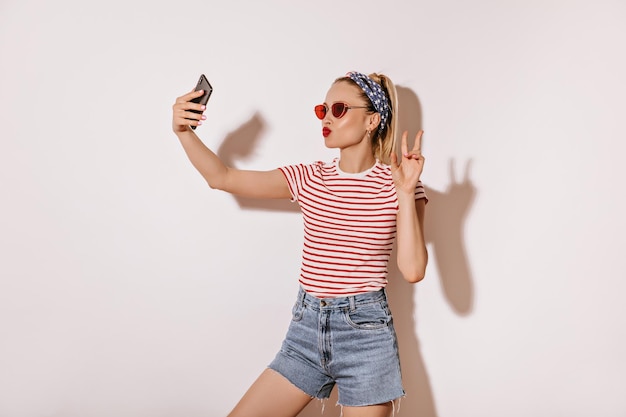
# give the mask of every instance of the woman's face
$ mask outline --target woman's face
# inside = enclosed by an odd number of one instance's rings
[[[326,105],[327,110],[326,114],[322,120],[322,133],[325,139],[325,145],[330,148],[336,148],[343,149],[359,145],[363,142],[366,136],[366,132],[370,125],[371,113],[368,113],[366,108],[367,104],[361,96],[361,91],[359,87],[346,82],[336,82],[331,87],[327,93],[324,104]],[[351,108],[340,118],[334,117],[331,110],[332,105],[338,102],[345,103],[350,107],[356,106],[360,108]],[[366,146],[370,146],[368,142]]]

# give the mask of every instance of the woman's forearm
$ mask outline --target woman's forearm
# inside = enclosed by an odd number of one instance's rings
[[[424,209],[425,203],[423,199],[415,201],[413,193],[406,193],[398,192],[399,211],[397,217],[397,261],[398,267],[403,276],[406,281],[413,283],[417,282],[424,278],[428,258],[423,229]]]
[[[215,153],[206,146],[190,128],[182,132],[175,132],[187,156],[192,164],[203,177],[211,188],[221,188],[224,179],[228,172],[228,168]]]

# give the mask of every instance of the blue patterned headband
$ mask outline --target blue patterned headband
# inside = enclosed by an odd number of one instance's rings
[[[379,133],[383,130],[386,125],[386,122],[389,117],[390,109],[389,101],[380,84],[376,82],[368,76],[362,73],[356,72],[350,72],[345,74],[356,83],[365,93],[381,117],[381,121],[379,127]]]

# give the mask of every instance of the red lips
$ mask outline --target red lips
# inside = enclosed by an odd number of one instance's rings
[[[324,127],[322,131],[322,133],[324,137],[328,137],[331,132],[330,128]]]

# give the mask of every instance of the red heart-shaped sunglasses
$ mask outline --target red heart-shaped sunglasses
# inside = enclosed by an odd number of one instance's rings
[[[341,118],[346,114],[349,109],[360,108],[368,108],[368,106],[350,106],[346,103],[340,102],[335,102],[330,106],[331,114],[336,118]],[[325,117],[328,111],[328,106],[325,104],[320,104],[315,106],[314,110],[317,117],[321,120]]]

